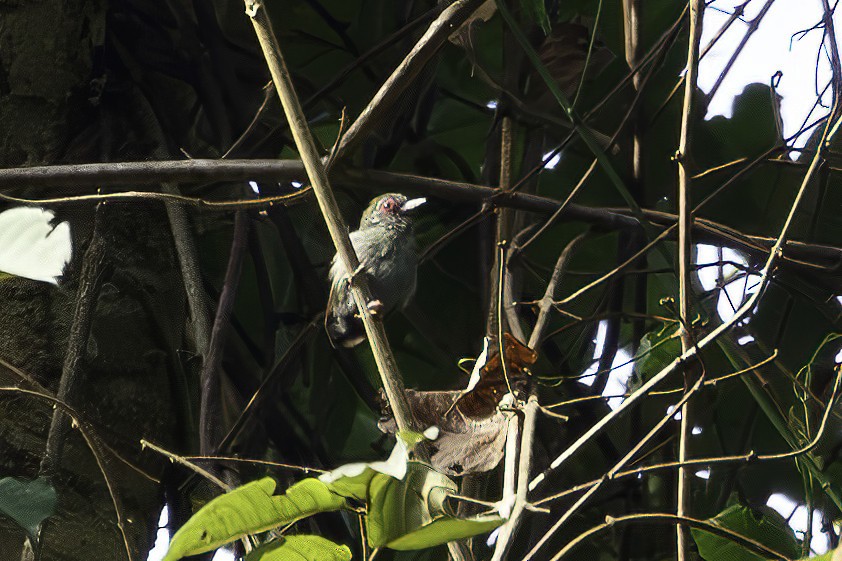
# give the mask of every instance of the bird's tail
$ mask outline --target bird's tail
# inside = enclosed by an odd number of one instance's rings
[[[343,295],[347,297],[347,287],[341,286],[342,282],[332,284],[328,301],[327,312],[325,316],[325,328],[331,343],[334,347],[339,346],[349,348],[359,344],[366,339],[365,330],[361,319],[356,313],[356,307],[352,300],[350,304],[345,301],[339,302]]]

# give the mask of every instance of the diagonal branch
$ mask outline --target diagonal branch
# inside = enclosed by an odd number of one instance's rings
[[[360,265],[348,234],[348,229],[342,218],[331,188],[324,165],[317,151],[305,117],[263,5],[259,2],[246,0],[246,12],[250,17],[279,96],[294,139],[341,263],[347,272],[356,272]],[[363,322],[385,391],[399,430],[412,430],[417,428],[408,403],[398,369],[382,324],[372,315],[368,305],[373,300],[365,275],[353,274],[349,284]]]
[[[458,0],[445,9],[431,24],[426,32],[392,74],[384,83],[341,140],[336,152],[336,159],[340,160],[348,156],[365,137],[369,130],[377,123],[382,122],[385,115],[399,97],[413,82],[423,68],[453,33],[474,13],[485,0]]]
[[[211,454],[215,451],[221,437],[219,433],[222,410],[221,405],[221,370],[222,356],[230,325],[230,320],[239,284],[244,259],[250,219],[245,210],[236,212],[233,237],[222,290],[217,307],[206,355],[203,361],[200,375],[201,399],[199,427],[200,450],[203,455]]]

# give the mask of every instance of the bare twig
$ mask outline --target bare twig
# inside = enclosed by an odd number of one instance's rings
[[[744,35],[737,47],[733,51],[730,58],[721,72],[708,94],[708,99],[712,99],[750,38],[757,30],[762,20],[773,4],[774,0],[767,0],[758,13],[750,22]]]
[[[823,414],[818,430],[813,438],[802,446],[788,452],[764,454],[758,454],[753,450],[740,455],[699,458],[683,461],[676,461],[654,464],[626,470],[615,473],[608,479],[615,480],[630,477],[661,470],[682,467],[723,465],[736,463],[747,465],[754,462],[777,461],[796,458],[810,452],[820,443],[825,434],[828,423],[829,417],[833,410],[832,404],[836,402],[842,380],[842,371],[838,370],[832,394]],[[532,504],[539,506],[568,496],[590,488],[600,483],[605,478],[600,478],[579,485],[536,501]],[[737,375],[751,371],[764,363],[759,363],[750,369],[732,374]],[[703,383],[707,385],[715,380],[708,380]],[[676,391],[685,391],[680,388]]]
[[[786,243],[788,233],[799,205],[816,171],[823,160],[823,155],[828,144],[833,138],[842,124],[842,120],[839,116],[838,98],[831,113],[833,117],[826,125],[819,147],[797,193],[785,222],[760,274],[758,290],[747,299],[730,320],[718,326],[656,374],[614,410],[606,415],[572,444],[550,464],[549,468],[530,482],[530,490],[538,486],[546,477],[547,473],[557,468],[569,459],[577,451],[603,430],[612,421],[658,385],[680,365],[693,358],[704,348],[742,319],[751,311],[764,293],[776,263]]]
[[[690,29],[685,80],[685,89],[679,146],[675,157],[678,164],[678,259],[680,336],[682,352],[686,354],[693,345],[691,296],[692,292],[692,281],[693,249],[691,237],[693,218],[691,195],[691,184],[690,153],[692,138],[692,128],[695,121],[696,107],[695,101],[698,77],[700,44],[703,24],[704,0],[692,0],[690,6]],[[689,443],[695,415],[689,400],[681,408],[682,415],[679,433],[679,462],[687,459]],[[684,517],[690,513],[690,488],[692,475],[683,467],[678,470],[677,485],[677,516]],[[677,535],[677,560],[684,561],[688,559],[691,539],[688,528],[679,523],[676,527]],[[693,382],[695,367],[691,364],[684,364],[685,387],[690,387]]]
[[[126,524],[119,499],[116,493],[115,485],[107,471],[102,457],[97,445],[97,440],[94,435],[89,433],[87,425],[70,405],[54,396],[39,391],[16,387],[0,387],[0,393],[15,393],[32,396],[49,402],[57,409],[59,409],[74,422],[74,426],[79,432],[93,456],[105,483],[115,512],[116,523],[122,539],[128,561],[132,561],[134,557],[126,532]]]
[[[550,561],[558,561],[579,544],[598,533],[612,528],[618,524],[632,522],[650,524],[683,524],[687,526],[700,529],[731,541],[759,554],[764,558],[770,558],[782,561],[792,561],[791,559],[761,543],[748,538],[739,533],[708,521],[674,515],[669,513],[641,513],[615,517],[606,516],[606,522],[590,529],[577,536],[566,544]]]
[[[282,104],[296,144],[336,249],[338,257],[346,271],[350,273],[359,269],[359,262],[350,240],[347,227],[342,219],[321,159],[317,151],[279,47],[262,3],[246,0],[246,12],[250,17]],[[368,305],[373,299],[364,275],[354,275],[350,283],[351,290],[361,316],[389,403],[399,430],[412,430],[417,428],[407,401],[397,366],[381,322],[373,317]]]
[[[536,349],[541,341],[549,318],[549,313],[553,309],[555,292],[561,279],[568,267],[571,257],[576,249],[586,237],[587,233],[582,233],[571,240],[565,247],[558,258],[549,281],[544,295],[539,304],[539,314],[529,340],[528,345],[531,349]]]
[[[523,511],[526,507],[531,467],[532,445],[538,408],[537,394],[533,388],[528,397],[523,416],[523,434],[521,439],[517,473],[517,486],[511,513],[508,521],[501,529],[491,561],[499,561],[503,559],[511,546],[513,538],[522,518]],[[576,248],[587,236],[583,233],[576,237],[567,244],[557,260],[553,273],[541,301],[539,315],[527,345],[532,349],[537,349],[548,321],[549,314],[553,307],[553,299],[556,288],[568,266],[572,255]],[[517,430],[511,431],[507,435],[507,448],[511,439],[517,438]],[[506,473],[514,472],[514,466],[507,465]],[[504,486],[503,502],[507,500],[506,487]],[[509,463],[509,450],[505,458]]]
[[[447,40],[449,36],[465,22],[485,0],[458,0],[446,8],[432,23],[410,52],[381,87],[344,136],[337,150],[337,160],[345,159],[358,143],[364,140],[369,129],[382,120],[384,116],[405,89],[410,86],[427,63]]]
[[[232,487],[208,471],[198,466],[181,456],[166,450],[145,439],[141,439],[140,444],[142,448],[148,448],[162,455],[170,460],[186,467],[200,476],[208,480],[221,489],[226,492],[231,491]]]
[[[532,559],[541,547],[590,497],[594,495],[605,482],[610,480],[648,444],[672,419],[675,414],[670,409],[651,430],[638,441],[632,449],[626,454],[594,485],[573,504],[568,509],[541,538],[523,559],[525,561]],[[674,409],[682,407],[689,401],[692,396],[702,385],[702,379],[698,378],[692,388],[688,389],[679,401],[675,404]]]
[[[200,449],[202,454],[211,454],[219,442],[219,430],[221,426],[221,369],[222,357],[230,325],[230,320],[239,284],[245,252],[250,219],[245,211],[239,210],[235,216],[233,237],[222,290],[217,307],[207,354],[204,358],[200,375],[201,399],[199,426]]]

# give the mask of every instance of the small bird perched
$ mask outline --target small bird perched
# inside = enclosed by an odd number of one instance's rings
[[[392,193],[383,195],[372,200],[362,216],[359,229],[350,233],[350,239],[360,262],[360,270],[367,275],[371,292],[376,300],[368,304],[379,313],[385,313],[398,306],[404,307],[415,293],[418,259],[412,227],[412,220],[408,213],[427,201],[423,198],[409,199],[401,194]],[[329,273],[331,288],[325,318],[326,329],[333,346],[353,347],[365,340],[365,331],[349,285],[349,273],[335,255]]]

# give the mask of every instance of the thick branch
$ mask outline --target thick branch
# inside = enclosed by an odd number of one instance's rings
[[[407,401],[400,375],[382,323],[374,318],[369,309],[368,303],[373,301],[365,275],[354,274],[360,265],[348,234],[348,229],[342,218],[331,188],[324,165],[318,153],[280,49],[262,5],[246,0],[246,13],[249,14],[280,99],[297,147],[337,252],[341,265],[352,275],[350,287],[362,319],[371,348],[393,413],[399,430],[412,430],[417,428]]]
[[[91,328],[102,279],[102,270],[105,258],[105,247],[100,229],[102,208],[97,207],[95,222],[89,246],[84,256],[77,294],[76,305],[70,332],[57,395],[57,399],[72,406],[82,380],[84,362]],[[63,409],[57,407],[53,412],[44,455],[39,470],[41,474],[53,475],[60,465],[63,447],[70,423]]]
[[[179,160],[173,161],[63,165],[0,169],[0,189],[27,187],[87,187],[131,184],[136,185],[176,182],[273,181],[307,180],[302,162],[297,160]],[[333,172],[334,179],[357,188],[378,192],[393,191],[414,192],[458,202],[478,203],[489,200],[498,206],[546,214],[555,212],[562,203],[551,198],[517,192],[501,194],[494,188],[476,184],[377,170],[345,170]],[[170,196],[157,192],[138,192],[132,191],[72,197],[21,198],[0,192],[0,199],[18,203],[47,205],[88,203],[95,201],[114,199],[132,200],[139,199],[169,200],[220,210],[243,208],[262,208],[281,198],[232,198],[224,201]],[[764,258],[775,243],[775,238],[749,235],[709,220],[697,218],[693,226],[693,234],[697,242],[708,242],[740,250],[756,258]],[[837,275],[842,271],[842,248],[788,241],[781,265],[799,270]],[[633,230],[641,227],[627,209],[584,206],[570,203],[559,216],[562,220],[586,222],[605,230]],[[663,228],[675,225],[678,216],[669,213],[643,209],[643,214],[650,223]],[[282,202],[298,201],[300,197],[295,194]]]

